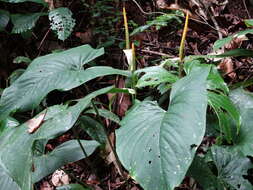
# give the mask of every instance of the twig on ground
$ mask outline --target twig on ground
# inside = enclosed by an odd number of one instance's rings
[[[150,50],[141,49],[140,51],[143,52],[152,54],[166,57],[171,58],[176,57],[174,56],[160,52],[158,52]]]
[[[41,42],[40,43],[39,48],[38,46],[38,50],[40,50],[43,44],[49,33],[51,29],[49,28],[45,35],[44,36]]]
[[[245,0],[242,0],[245,10],[247,13],[248,19],[252,18],[251,17],[251,16],[248,10]]]

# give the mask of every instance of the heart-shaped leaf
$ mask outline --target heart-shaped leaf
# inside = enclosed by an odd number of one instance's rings
[[[12,85],[4,90],[0,102],[0,120],[4,119],[10,112],[18,110],[23,111],[35,108],[48,93],[56,89],[65,91],[69,90],[97,77],[114,74],[129,76],[130,72],[111,68],[112,67],[92,67],[85,70],[83,69],[83,65],[89,62],[104,53],[104,49],[92,49],[89,45],[86,45],[78,47],[59,53],[55,53],[37,58],[30,64],[24,74],[19,77]]]
[[[37,168],[34,164],[34,159],[33,146],[35,141],[42,140],[48,140],[56,137],[70,129],[78,119],[80,113],[89,105],[91,100],[98,95],[106,93],[110,91],[113,87],[109,87],[94,92],[90,94],[84,98],[80,99],[78,103],[73,106],[67,107],[58,106],[59,110],[56,110],[55,106],[51,107],[39,114],[46,113],[44,120],[44,122],[37,131],[31,134],[27,132],[28,123],[27,122],[21,125],[6,132],[5,135],[2,135],[0,141],[0,165],[3,169],[6,180],[2,181],[10,181],[9,178],[12,178],[21,190],[32,190],[32,170]],[[6,184],[0,184],[0,187],[4,185]]]
[[[155,102],[145,101],[139,104],[131,110],[121,122],[121,127],[116,133],[116,147],[118,155],[123,165],[129,172],[132,178],[139,182],[145,190],[159,190],[163,189],[172,190],[181,183],[194,157],[196,149],[200,144],[205,132],[205,125],[207,102],[206,79],[209,72],[209,68],[196,69],[196,70],[177,82],[173,85],[170,99],[170,103],[168,111],[163,110]]]

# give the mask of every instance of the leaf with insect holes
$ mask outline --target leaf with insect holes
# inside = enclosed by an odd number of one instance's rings
[[[54,31],[56,31],[58,38],[59,39],[64,41],[65,40],[70,36],[72,32],[75,25],[75,21],[72,17],[72,13],[68,8],[62,7],[60,8],[54,9],[49,12],[49,17],[51,28]]]
[[[134,106],[121,121],[121,126],[116,132],[116,147],[117,153],[123,165],[129,172],[131,177],[137,181],[146,190],[159,190],[163,189],[172,190],[181,183],[194,157],[197,148],[200,144],[204,135],[205,131],[207,100],[206,81],[210,68],[200,68],[192,72],[187,76],[179,80],[173,84],[168,111],[163,110],[155,102],[145,101]]]

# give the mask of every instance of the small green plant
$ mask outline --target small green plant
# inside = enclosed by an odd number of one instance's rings
[[[30,30],[34,27],[41,16],[46,16],[48,15],[50,22],[50,28],[54,31],[56,32],[58,39],[65,41],[71,34],[75,25],[75,21],[72,17],[72,12],[67,8],[61,7],[59,8],[50,8],[49,13],[43,12],[32,13],[18,14],[12,14],[7,11],[0,9],[0,14],[1,18],[0,23],[0,31],[5,30],[5,28],[10,20],[11,20],[13,25],[12,33],[13,33],[17,34],[26,32]],[[19,3],[29,1],[44,5],[45,7],[48,6],[43,0],[33,0],[13,1],[5,0],[7,1],[2,0],[2,1],[10,3]]]

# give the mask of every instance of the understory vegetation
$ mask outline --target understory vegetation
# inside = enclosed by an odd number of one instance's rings
[[[176,1],[154,0],[71,0],[0,0],[0,184],[0,190],[165,190],[253,190],[253,45],[253,2],[245,0],[202,0],[180,0]]]

